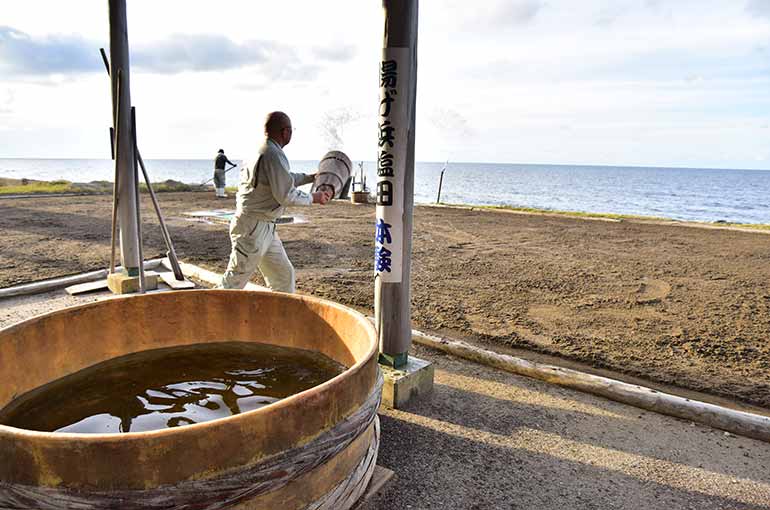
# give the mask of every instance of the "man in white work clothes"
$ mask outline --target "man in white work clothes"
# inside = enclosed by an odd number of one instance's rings
[[[313,182],[314,175],[290,172],[290,166],[283,149],[292,139],[292,126],[290,118],[284,112],[273,112],[267,115],[265,123],[266,142],[260,147],[256,164],[242,167],[239,187],[236,198],[236,212],[230,224],[230,235],[232,247],[228,266],[222,278],[221,287],[227,289],[242,289],[258,267],[267,285],[274,291],[293,293],[295,289],[295,274],[293,266],[287,256],[282,243],[276,232],[276,221],[290,205],[308,206],[312,204],[325,204],[331,199],[331,193],[324,191],[307,194],[296,187]]]

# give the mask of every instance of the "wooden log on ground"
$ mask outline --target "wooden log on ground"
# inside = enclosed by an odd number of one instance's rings
[[[452,354],[456,356],[513,373],[541,380],[550,383],[596,395],[644,409],[698,423],[740,435],[764,441],[770,442],[770,417],[759,415],[665,393],[645,387],[560,367],[534,362],[487,350],[459,341],[427,334],[413,330],[413,341],[420,344]]]
[[[192,264],[180,262],[179,265],[183,273],[186,277],[193,278],[213,286],[218,286],[221,282],[221,274],[215,273]],[[249,290],[270,291],[271,289],[250,282],[245,285],[244,290]],[[162,265],[169,270],[172,270],[172,266],[168,258],[164,258],[162,261]]]
[[[108,274],[108,270],[99,270],[75,275],[51,279],[0,289],[0,299],[9,297],[41,293],[77,284],[91,281],[106,278]],[[161,264],[161,259],[155,259],[144,262],[145,269],[150,270],[157,268]],[[123,270],[119,266],[116,271]]]

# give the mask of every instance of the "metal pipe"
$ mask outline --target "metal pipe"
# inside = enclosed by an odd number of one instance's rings
[[[69,276],[57,278],[0,289],[0,299],[24,295],[36,294],[46,292],[68,286],[97,280],[106,278],[109,273],[105,269],[96,271]],[[155,259],[144,262],[144,268],[147,270],[154,270],[162,266],[163,259]],[[114,269],[119,272],[123,268],[119,266]],[[270,290],[268,289],[255,289],[258,290]]]

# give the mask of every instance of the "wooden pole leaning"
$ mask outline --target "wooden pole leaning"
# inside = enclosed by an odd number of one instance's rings
[[[115,166],[113,192],[112,222],[111,229],[111,252],[109,274],[114,274],[116,262],[116,246],[117,228],[118,198],[119,180],[120,174],[116,157],[118,141],[117,138],[117,127],[120,114],[119,107],[115,114],[114,126],[111,130],[112,138],[112,158]],[[122,75],[122,71],[118,69],[116,78],[117,84],[117,93],[120,94],[120,83]]]
[[[436,204],[440,204],[440,200],[442,187],[444,172],[446,168],[446,166],[444,166],[441,171],[440,174],[440,178],[438,186],[438,191],[437,195]]]
[[[147,289],[144,267],[141,221],[140,197],[138,175],[135,175],[134,185],[136,189],[135,197],[136,201],[136,226],[138,250],[138,254],[140,262],[139,267],[139,289],[140,293],[145,293]],[[131,106],[131,119],[133,158],[134,168],[136,168],[138,160],[138,156],[136,132],[136,118],[135,107]]]
[[[114,123],[110,130],[111,157],[114,164],[113,199],[111,231],[111,254],[110,259],[109,274],[114,273],[116,262],[116,248],[117,226],[118,194],[118,184],[119,174],[116,156],[116,145],[117,141],[116,136],[116,126],[119,122],[115,122],[119,116],[119,109],[115,116]],[[109,77],[110,73],[109,65],[106,54],[103,48],[99,49]],[[120,90],[121,70],[118,70],[117,78],[117,95],[120,96]]]
[[[111,254],[110,259],[109,274],[114,273],[116,262],[116,245],[117,223],[118,195],[118,184],[119,174],[116,156],[116,142],[117,144],[116,133],[117,119],[119,116],[119,109],[115,116],[114,123],[110,130],[111,157],[115,168],[113,186],[113,201],[111,231]],[[110,66],[104,49],[100,47],[100,52],[109,77],[110,75]],[[120,90],[121,70],[118,70],[117,77],[117,95],[120,96]]]
[[[400,279],[378,272],[375,278],[375,315],[380,347],[380,363],[398,368],[406,365],[411,344],[410,283],[414,178],[417,54],[418,0],[383,0],[384,19],[383,60],[381,67],[392,58],[397,62],[400,84],[396,87],[405,94],[395,96],[388,95],[380,102],[380,116],[384,110],[391,111],[392,99],[405,102],[406,114],[404,118],[395,113],[394,119],[381,123],[379,144],[377,202],[378,207],[391,205],[383,197],[385,192],[392,189],[391,200],[403,200],[403,210],[400,221],[402,227],[393,233],[401,237],[399,242],[401,254]],[[403,172],[403,182],[398,175],[383,189],[383,178],[393,177],[393,172],[382,168],[383,152],[389,145],[383,143],[383,132],[395,132],[397,143],[406,145],[397,147],[390,145],[395,154],[395,172]],[[383,82],[381,68],[381,94],[391,94]],[[386,281],[392,278],[399,281]],[[405,150],[405,154],[397,152]]]
[[[162,233],[167,249],[167,254],[175,279],[179,281],[184,281],[185,279],[178,260],[172,241],[159,205],[157,198],[153,189],[141,155],[137,146],[136,152],[139,165],[142,172],[155,210],[160,224]]]

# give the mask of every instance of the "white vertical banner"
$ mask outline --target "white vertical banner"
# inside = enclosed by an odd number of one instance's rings
[[[384,48],[379,68],[380,96],[378,116],[378,135],[375,242],[375,277],[380,277],[382,282],[398,283],[402,280],[404,195],[404,177],[406,162],[409,124],[408,118],[410,71],[410,49],[405,47]]]

